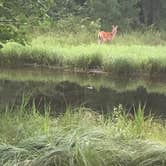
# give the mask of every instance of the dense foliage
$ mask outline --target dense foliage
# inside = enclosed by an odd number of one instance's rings
[[[47,31],[48,29],[55,28],[65,31],[70,31],[74,27],[79,27],[73,30],[76,32],[82,27],[88,28],[85,30],[98,29],[110,29],[112,24],[118,24],[121,31],[126,31],[132,29],[137,29],[141,27],[148,27],[146,26],[156,27],[162,30],[166,25],[166,0],[125,0],[127,1],[121,0],[7,0],[0,0],[0,42],[5,42],[12,39],[23,44],[25,44],[27,32],[31,32],[37,27],[40,29]],[[94,24],[95,26],[91,25]],[[62,29],[60,28],[65,27]]]

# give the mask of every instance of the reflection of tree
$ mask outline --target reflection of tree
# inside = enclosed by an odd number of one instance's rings
[[[65,111],[66,107],[67,106],[78,107],[81,105],[92,108],[94,110],[98,111],[109,112],[113,110],[114,106],[119,106],[117,105],[122,104],[126,109],[127,110],[132,111],[137,108],[140,103],[143,107],[145,104],[147,113],[148,115],[149,111],[155,112],[155,114],[164,114],[164,112],[163,112],[166,108],[166,96],[161,94],[153,93],[147,93],[146,89],[143,87],[139,87],[135,90],[130,90],[123,92],[119,92],[115,90],[109,88],[105,88],[101,87],[98,91],[93,87],[90,88],[86,86],[81,86],[75,83],[70,83],[72,82],[64,81],[66,82],[61,82],[55,86],[54,93],[53,91],[52,95],[47,94],[47,95],[41,92],[40,94],[35,94],[30,98],[35,100],[36,104],[42,108],[43,107],[45,102],[50,103],[53,110],[56,111]],[[40,101],[40,99],[43,99],[43,102]]]
[[[16,105],[20,105],[22,101],[22,95],[31,95],[27,106],[32,105],[34,101],[36,106],[40,111],[44,111],[45,105],[50,104],[52,113],[62,112],[66,110],[66,107],[78,107],[83,106],[91,108],[95,111],[101,112],[109,112],[113,110],[114,106],[119,106],[117,105],[122,104],[124,108],[128,111],[133,111],[133,109],[138,107],[139,104],[146,107],[147,115],[151,111],[156,114],[166,116],[165,112],[166,106],[166,96],[162,94],[156,93],[148,93],[146,89],[141,86],[134,90],[129,90],[120,92],[115,89],[100,87],[98,90],[93,87],[85,86],[80,86],[79,84],[67,81],[60,82],[56,84],[49,82],[30,82],[8,81],[0,81],[0,102],[1,106],[4,105],[11,104],[15,103]]]

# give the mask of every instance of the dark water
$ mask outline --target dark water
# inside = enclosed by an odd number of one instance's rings
[[[133,110],[137,108],[139,104],[145,107],[145,113],[147,114],[152,113],[156,115],[161,117],[166,118],[166,81],[163,79],[158,78],[158,79],[137,78],[133,79],[125,78],[117,78],[106,75],[90,74],[91,75],[81,74],[72,74],[59,72],[50,70],[38,69],[1,69],[0,76],[0,104],[1,110],[8,105],[21,105],[23,97],[21,96],[27,97],[27,105],[32,105],[33,101],[38,109],[42,112],[46,104],[46,103],[50,104],[52,113],[63,112],[66,110],[66,107],[76,107],[83,106],[91,108],[98,112],[111,112],[113,108],[121,104],[128,111],[133,112]]]

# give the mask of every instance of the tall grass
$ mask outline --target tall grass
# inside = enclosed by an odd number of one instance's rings
[[[1,124],[0,131],[0,165],[6,165],[10,166],[14,165],[39,166],[37,165],[49,166],[51,165],[74,166],[113,165],[121,165],[125,166],[134,165],[144,165],[148,166],[157,165],[166,165],[166,133],[165,122],[161,123],[156,121],[151,117],[144,117],[143,108],[140,107],[133,117],[124,114],[122,106],[116,107],[114,112],[106,117],[100,114],[98,114],[86,108],[79,108],[72,111],[69,107],[65,113],[57,117],[49,117],[48,114],[44,115],[40,115],[34,106],[27,113],[27,109],[23,110],[24,106],[16,113],[6,110],[6,112],[1,114],[0,119]]]
[[[36,108],[34,106],[31,108],[26,108],[26,106],[25,105],[21,105],[20,107],[16,109],[17,108],[11,107],[10,110],[7,106],[6,110],[1,112],[0,115],[1,116],[0,121],[0,143],[10,144],[14,145],[18,143],[22,140],[27,138],[30,137],[41,135],[47,135],[49,128],[50,119],[48,117],[48,113],[45,114],[45,116],[42,116],[38,113],[40,112],[36,112]]]
[[[0,50],[0,65],[19,65],[21,66],[29,64],[34,64],[67,68],[72,70],[79,69],[77,70],[89,71],[89,69],[96,69],[117,74],[132,74],[136,72],[151,74],[158,73],[165,73],[166,69],[166,56],[165,38],[158,32],[151,32],[143,33],[137,32],[133,32],[130,34],[120,35],[116,37],[112,44],[98,45],[97,43],[97,39],[95,39],[95,34],[92,35],[87,33],[83,34],[63,33],[59,35],[55,33],[47,34],[34,38],[29,46],[22,46],[16,43],[9,43],[5,45],[3,49]]]
[[[64,46],[64,47],[56,45],[54,46],[46,46],[38,45],[28,46],[24,47],[17,44],[13,44],[11,43],[1,50],[0,62],[2,66],[6,64],[11,65],[19,65],[34,64],[63,67],[64,68],[84,70],[85,71],[91,69],[98,69],[118,74],[131,74],[137,72],[152,74],[157,73],[165,73],[166,69],[166,55],[165,57],[166,47],[164,46],[148,46],[134,45],[128,46],[110,45],[112,46],[106,45],[100,45],[95,44],[74,46]]]
[[[51,32],[45,33],[46,34],[40,32],[31,34],[30,35],[32,39],[32,44],[41,43],[39,44],[52,45],[56,45],[58,44],[62,46],[67,45],[76,45],[74,46],[85,44],[97,43],[97,31],[96,33],[94,32],[83,31],[79,32],[65,32],[57,31],[59,32],[53,31],[55,32]],[[139,31],[134,31],[123,33],[119,32],[122,31],[119,29],[116,38],[113,40],[112,44],[123,45],[149,45],[153,46],[160,45],[165,45],[166,43],[166,35],[165,31],[157,31],[150,29],[151,30]]]

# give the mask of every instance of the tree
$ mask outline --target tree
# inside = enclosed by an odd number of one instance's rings
[[[92,18],[96,19],[100,18],[101,19],[101,23],[102,27],[100,28],[110,30],[111,26],[111,24],[115,24],[117,23],[120,16],[119,7],[118,1],[116,0],[90,0],[88,5],[90,9],[89,12],[90,17],[94,17]]]
[[[164,0],[157,0],[159,1],[153,0],[141,0],[139,1],[140,13],[140,22],[145,25],[147,26],[152,25],[156,25],[154,26],[160,27],[161,25],[162,24],[166,24],[166,23],[163,22],[166,22],[166,1]]]
[[[0,42],[4,43],[10,40],[13,40],[25,45],[27,37],[26,39],[25,27],[33,25],[38,25],[40,21],[44,21],[43,20],[46,16],[46,10],[47,10],[46,6],[42,1],[38,0],[7,0],[9,1],[4,0],[0,0]]]
[[[137,6],[138,0],[118,0],[119,5],[119,9],[120,13],[119,24],[122,26],[120,27],[129,28],[136,28],[134,27],[138,26],[139,20],[138,16],[139,14],[139,8],[137,8]]]
[[[137,0],[89,0],[89,5],[91,9],[90,11],[90,15],[94,18],[100,18],[101,20],[102,28],[111,30],[110,29],[112,24],[119,24],[122,29],[130,26],[136,22],[138,14],[138,9],[136,8]]]
[[[86,13],[86,8],[85,4],[86,0],[52,0],[52,5],[50,5],[50,6],[47,13],[48,13],[48,14],[54,21],[68,17],[73,16],[84,16],[87,12]]]
[[[161,7],[160,10],[161,8],[160,13],[160,25],[166,29],[166,1],[165,0],[161,0],[161,5],[160,5]]]

